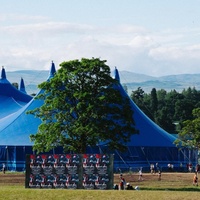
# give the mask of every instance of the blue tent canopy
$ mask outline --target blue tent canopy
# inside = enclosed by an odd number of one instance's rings
[[[21,92],[22,91],[16,89],[6,78],[6,75],[5,70],[3,67],[2,70],[0,82],[0,96],[6,96],[12,98],[16,101],[19,101],[27,103],[33,98],[31,96],[26,94],[27,93]],[[25,87],[23,88],[24,90],[25,92]]]
[[[19,106],[19,101],[15,104],[10,104],[10,103],[15,96],[16,94],[22,98],[29,95],[27,95],[20,91],[15,91],[17,92],[12,95],[14,96],[10,96],[2,95],[2,98],[7,98],[7,101],[4,101],[4,112],[2,112],[2,116],[0,119],[0,145],[17,145],[15,146],[24,145],[32,145],[29,138],[30,134],[33,134],[37,132],[38,127],[41,123],[41,120],[29,114],[26,114],[27,111],[32,110],[41,106],[44,102],[41,100],[37,100],[31,97],[29,101],[25,102],[25,100],[23,105]],[[55,73],[55,66],[53,62],[52,63],[49,78],[48,76],[47,80],[51,78]],[[10,83],[6,80],[8,86],[6,89],[12,88]],[[41,93],[43,91],[40,91],[37,95]],[[25,90],[25,86],[21,86],[24,88]]]
[[[125,95],[129,98],[131,105],[131,109],[137,130],[139,130],[139,134],[134,134],[126,145],[128,147],[126,152],[113,151],[109,151],[106,145],[102,144],[95,147],[88,147],[88,153],[115,153],[114,168],[132,167],[137,165],[148,166],[152,163],[158,162],[161,164],[166,165],[170,162],[176,164],[177,166],[181,163],[196,162],[196,158],[197,152],[186,149],[180,151],[174,144],[176,138],[161,128],[145,115],[130,98],[121,85],[119,73],[117,69],[115,69],[115,79],[119,81],[113,86],[120,91],[121,95]],[[44,102],[33,98],[25,93],[25,87],[23,81],[21,83],[21,89],[19,90],[12,86],[6,78],[5,68],[2,68],[2,75],[0,81],[0,156],[0,163],[6,163],[9,170],[22,170],[25,166],[25,154],[35,153],[32,150],[32,144],[29,138],[30,134],[36,133],[41,122],[40,119],[25,113],[29,110],[32,110],[41,106]],[[56,72],[54,63],[52,62],[49,76],[47,81],[54,76]],[[62,148],[58,148],[58,152],[54,149],[54,153],[62,153]],[[41,90],[37,95],[42,92]]]
[[[155,146],[162,147],[175,147],[174,141],[177,139],[172,135],[167,132],[160,127],[144,114],[133,101],[129,98],[133,114],[134,122],[135,120],[136,129],[139,130],[139,134],[136,134],[131,137],[131,141],[126,145],[137,146],[148,146],[157,147]],[[115,89],[120,91],[120,92],[122,96],[127,96],[128,98],[128,95],[122,86],[119,81],[120,81],[119,74],[117,69],[115,69],[115,79],[118,80],[118,84],[115,85]]]
[[[32,98],[31,96],[26,94],[26,93],[16,89],[7,79],[6,77],[6,73],[4,68],[2,68],[0,83],[0,119],[7,117],[13,113],[19,110],[23,107],[29,102],[30,102]],[[24,92],[25,90],[25,85],[23,88]]]

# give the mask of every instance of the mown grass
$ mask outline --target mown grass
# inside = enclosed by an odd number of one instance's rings
[[[151,199],[164,200],[176,200],[180,199],[183,200],[199,199],[200,194],[199,192],[171,191],[151,191],[143,190],[135,191],[137,190],[129,191],[118,191],[108,190],[104,191],[84,190],[63,190],[31,189],[25,189],[19,186],[17,187],[4,187],[0,189],[0,199],[9,200],[62,200],[66,199],[75,200],[101,200],[103,199],[108,200],[115,199],[113,200],[118,200],[125,199],[123,200],[136,199],[147,200]]]
[[[156,175],[144,174],[144,180],[139,182],[137,174],[127,175],[129,174],[124,175],[128,183],[128,181],[134,186],[139,185],[140,190],[125,190],[121,191],[115,190],[75,190],[53,189],[26,189],[24,185],[24,174],[11,174],[9,173],[4,175],[0,173],[0,199],[5,200],[62,200],[68,199],[73,200],[101,200],[99,199],[110,200],[112,199],[117,200],[127,200],[131,199],[152,200],[156,199],[157,200],[184,200],[199,199],[200,195],[200,188],[192,185],[192,180],[193,174],[185,173],[181,174],[177,173],[167,173],[162,175],[162,180],[158,181]],[[115,177],[115,183],[118,183],[119,179],[118,174]]]

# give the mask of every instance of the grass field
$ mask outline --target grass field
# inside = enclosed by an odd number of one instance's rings
[[[126,181],[130,183],[134,187],[139,186],[140,190],[125,190],[121,191],[115,190],[76,190],[42,189],[25,189],[24,183],[25,179],[25,175],[21,173],[7,173],[5,174],[0,174],[0,200],[37,200],[70,199],[71,200],[98,200],[102,199],[107,200],[107,199],[122,200],[136,199],[147,200],[151,199],[161,200],[179,200],[200,199],[200,187],[194,186],[192,185],[193,173],[163,173],[162,176],[161,181],[158,181],[158,176],[147,173],[143,174],[144,181],[138,181],[138,174],[124,174]],[[115,183],[119,183],[119,175],[115,175]]]

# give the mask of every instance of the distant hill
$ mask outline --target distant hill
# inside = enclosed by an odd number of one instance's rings
[[[175,89],[176,91],[180,92],[184,89],[186,89],[189,87],[193,88],[194,87],[198,90],[200,90],[200,74],[188,74],[172,75],[157,77],[149,76],[147,75],[130,72],[125,71],[121,71],[119,72],[120,76],[122,85],[126,85],[128,88],[128,92],[129,94],[133,91],[140,87],[146,92],[148,93],[153,89],[151,88],[156,88],[157,90],[161,89],[165,89],[166,91],[170,91]]]
[[[189,87],[194,87],[198,90],[200,90],[200,74],[190,74],[172,75],[157,77],[150,76],[126,71],[119,71],[121,81],[122,85],[127,85],[129,94],[133,91],[140,87],[146,92],[148,93],[153,89],[151,88],[156,88],[157,90],[162,89],[166,89],[164,90],[169,91],[175,89],[175,90],[180,92],[184,89],[186,89]],[[19,70],[21,71],[7,72],[6,71],[7,78],[11,83],[15,82],[19,83],[21,78],[21,76],[24,80],[25,85],[27,93],[29,94],[36,93],[39,91],[37,87],[37,85],[47,80],[49,76],[49,71],[41,70]]]

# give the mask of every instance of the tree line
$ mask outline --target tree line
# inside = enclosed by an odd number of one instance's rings
[[[153,88],[150,93],[145,93],[141,87],[138,87],[137,90],[133,91],[130,96],[135,103],[148,117],[165,130],[170,133],[178,133],[184,127],[183,122],[187,120],[193,120],[194,116],[192,112],[195,109],[200,108],[200,92],[194,86],[193,88],[189,87],[187,89],[183,89],[181,93],[175,90],[167,91],[163,89],[157,90]]]

